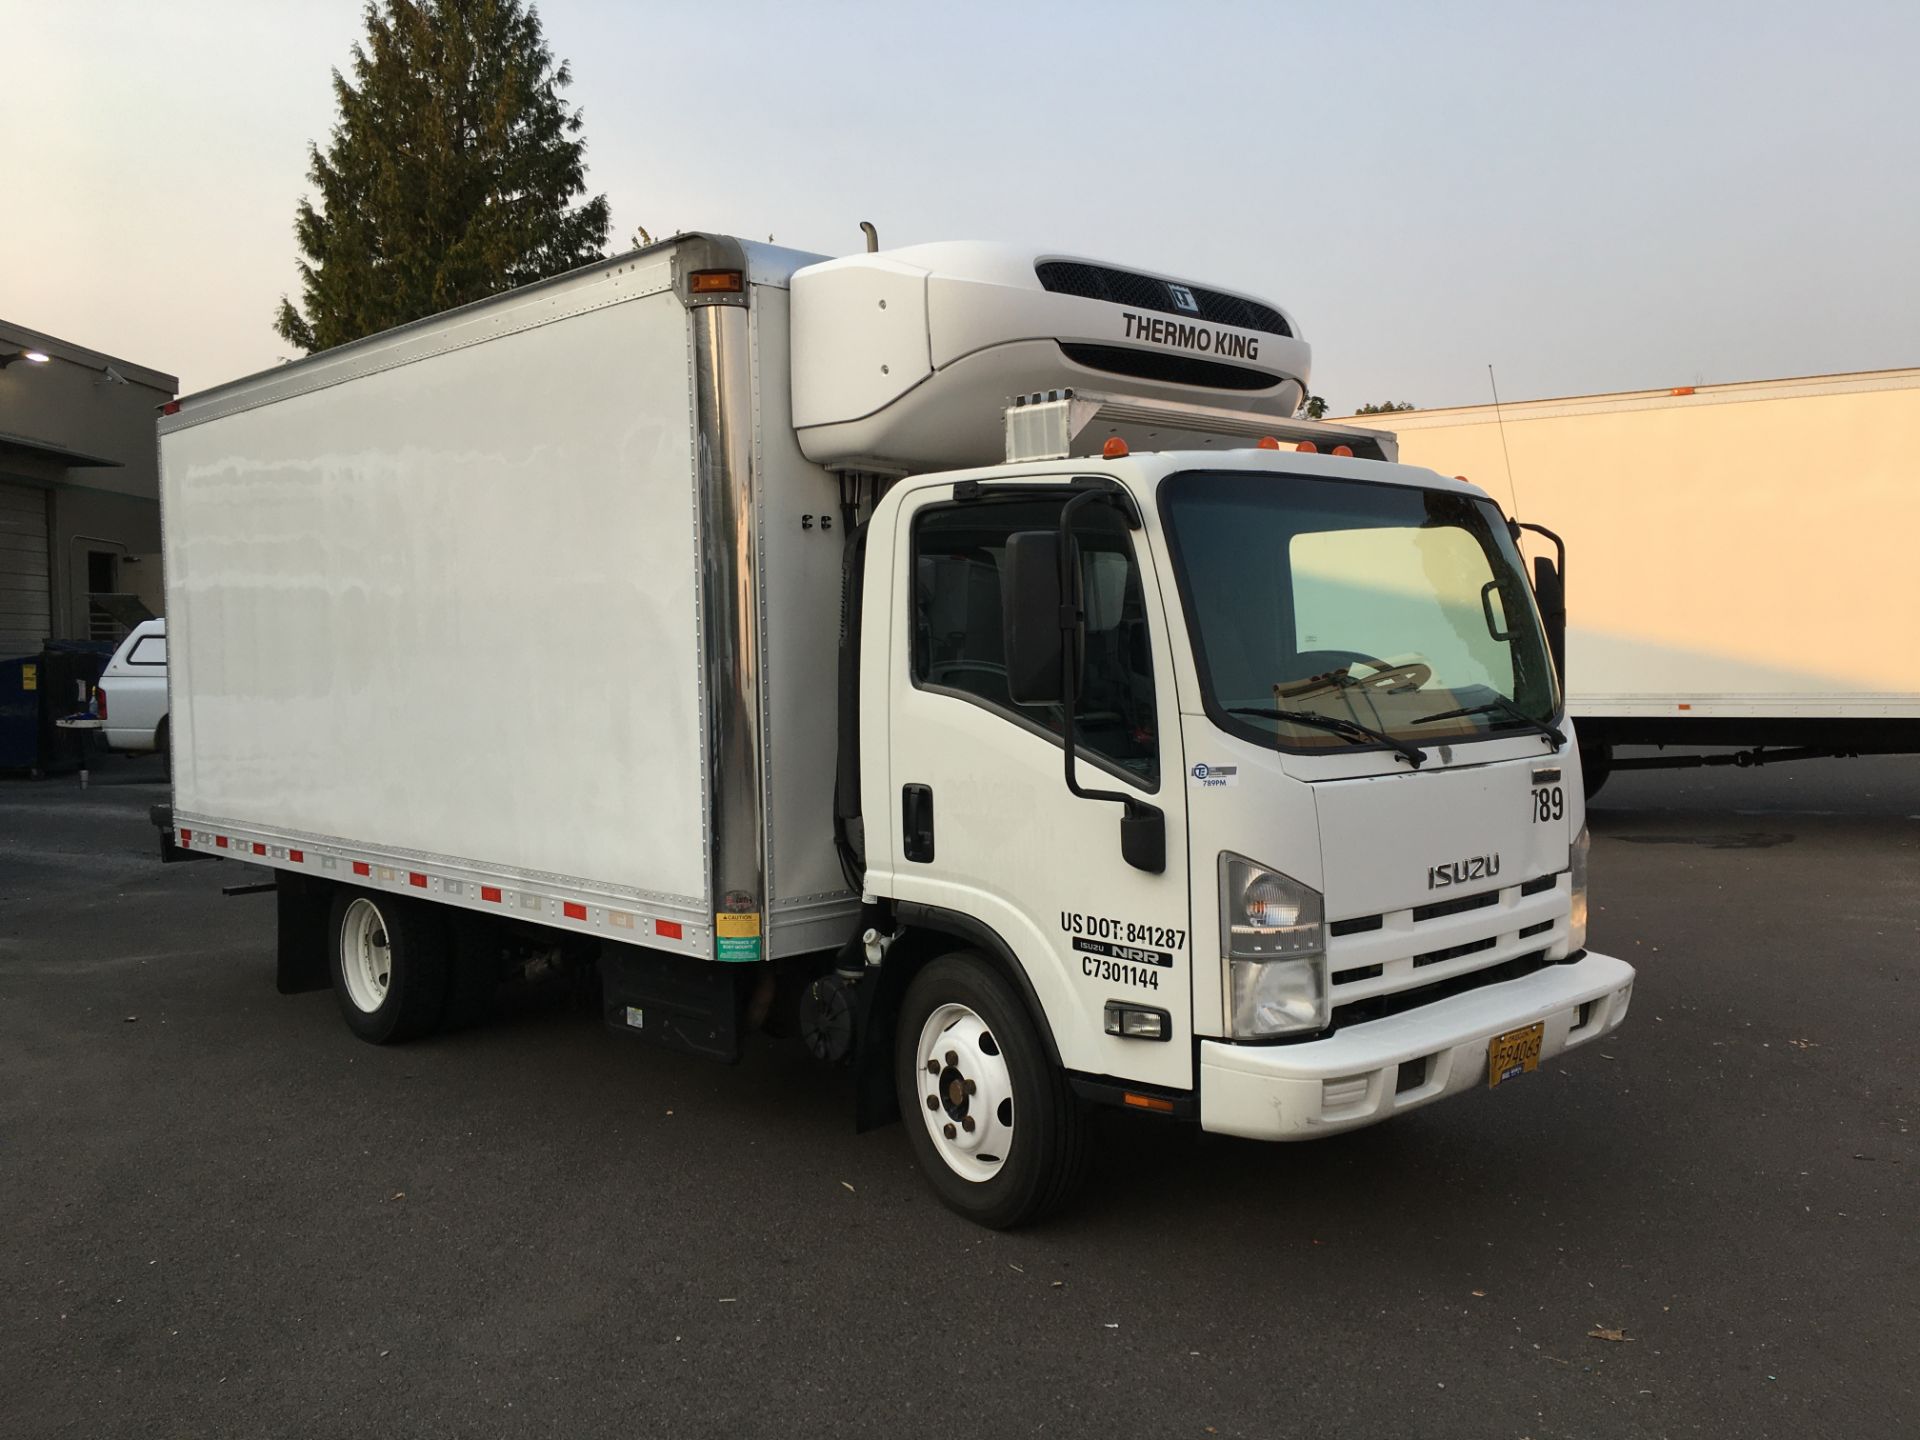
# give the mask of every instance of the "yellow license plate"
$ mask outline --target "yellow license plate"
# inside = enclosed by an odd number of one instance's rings
[[[1488,1088],[1494,1088],[1504,1081],[1537,1069],[1544,1035],[1544,1022],[1536,1022],[1528,1026],[1499,1035],[1489,1041]]]

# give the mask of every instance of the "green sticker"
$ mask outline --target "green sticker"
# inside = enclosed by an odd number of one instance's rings
[[[718,937],[716,943],[716,956],[719,961],[730,961],[757,962],[761,957],[761,941],[759,935],[748,937]]]

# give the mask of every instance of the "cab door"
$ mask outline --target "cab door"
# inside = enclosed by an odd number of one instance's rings
[[[885,833],[868,794],[868,833],[889,835],[892,895],[966,915],[996,933],[1022,965],[1066,1069],[1176,1088],[1191,1088],[1191,930],[1183,769],[1167,628],[1151,550],[1115,505],[1082,506],[1074,520],[1085,572],[1085,668],[1075,722],[1078,781],[1085,788],[1123,793],[1165,814],[1165,870],[1149,874],[1122,858],[1119,803],[1075,797],[1066,789],[1059,706],[1019,706],[1009,697],[1005,659],[1005,554],[1012,533],[1056,529],[1067,488],[1038,485],[985,488],[961,500],[947,484],[907,497],[897,517],[887,673],[888,780]],[[1110,1037],[1103,1022],[1109,1000],[1163,1013],[1166,1039]]]

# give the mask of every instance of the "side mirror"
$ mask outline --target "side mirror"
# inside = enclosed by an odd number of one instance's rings
[[[1534,587],[1546,632],[1547,643],[1557,672],[1564,687],[1566,675],[1565,664],[1566,607],[1564,578],[1559,567],[1545,555],[1534,559]]]
[[[1060,576],[1060,536],[1053,530],[1017,532],[1010,535],[1003,559],[1003,615],[1004,651],[1009,698],[1021,705],[1065,704],[1072,698],[1063,693],[1062,636],[1062,592]],[[1080,570],[1076,545],[1072,570],[1074,589],[1078,591]],[[1083,657],[1076,645],[1075,690]]]

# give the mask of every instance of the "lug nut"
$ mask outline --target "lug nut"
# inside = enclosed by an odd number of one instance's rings
[[[950,1050],[945,1053],[945,1062],[948,1067],[957,1067],[958,1058],[956,1052]]]
[[[930,1111],[939,1109],[940,1103],[937,1096],[927,1096],[927,1107]]]
[[[962,1117],[961,1125],[967,1133],[972,1133],[975,1128],[975,1119],[970,1115]]]
[[[963,1081],[965,1094],[970,1095],[976,1093],[977,1088],[975,1080],[969,1078]]]
[[[926,1064],[927,1073],[938,1075],[941,1067],[937,1060],[929,1059]]]
[[[948,1123],[943,1128],[944,1137],[951,1140],[956,1138],[956,1132],[954,1124]]]

